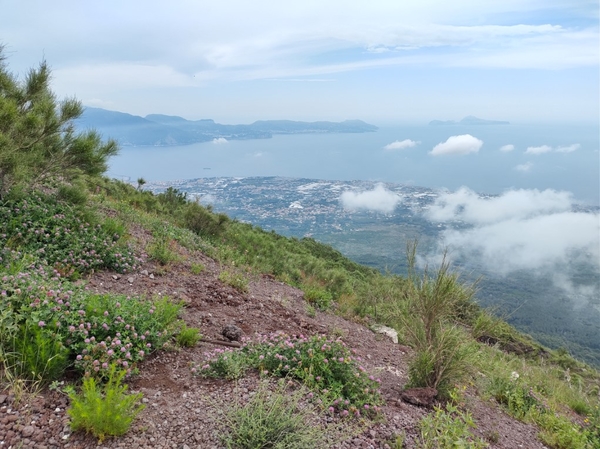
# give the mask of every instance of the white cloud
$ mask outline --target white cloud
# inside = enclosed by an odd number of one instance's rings
[[[414,147],[420,143],[421,142],[411,140],[409,139],[404,139],[406,140],[399,141],[397,140],[391,143],[386,145],[382,148],[389,151],[407,149],[405,148],[410,148]]]
[[[463,155],[471,153],[477,153],[482,146],[484,142],[468,134],[462,135],[452,136],[447,139],[446,142],[440,143],[434,147],[430,154],[434,156],[443,155],[450,155],[454,154],[459,155]]]
[[[577,144],[572,144],[568,146],[560,147],[556,148],[556,150],[555,151],[559,153],[570,153],[575,151],[579,149],[581,146],[580,144],[576,143]]]
[[[352,210],[361,210],[361,209],[387,213],[392,212],[401,201],[401,197],[397,194],[386,189],[384,185],[378,184],[373,190],[360,192],[347,191],[342,193],[340,197],[340,201],[345,209]]]
[[[85,84],[96,89],[106,89],[117,85],[121,88],[130,89],[138,89],[168,87],[185,87],[195,85],[192,77],[188,76],[165,64],[144,64],[132,62],[108,62],[99,64],[89,64],[63,67],[53,70],[54,84],[59,90],[68,92],[72,91],[74,85],[81,85],[81,80],[85,80]]]
[[[444,232],[444,241],[452,248],[456,248],[466,257],[480,261],[490,270],[502,274],[524,269],[532,270],[553,271],[561,266],[566,267],[575,253],[584,261],[594,265],[598,270],[600,225],[598,214],[586,213],[562,212],[552,214],[536,216],[524,219],[510,219],[462,231],[453,230]]]
[[[214,138],[212,141],[213,144],[222,145],[220,144],[225,144],[229,142],[226,138],[220,137],[218,138]]]
[[[582,146],[578,143],[576,143],[566,146],[559,147],[553,148],[549,145],[545,145],[534,147],[528,147],[525,152],[527,154],[539,155],[551,152],[564,153],[570,153],[577,150]]]
[[[473,225],[488,224],[513,219],[523,219],[545,214],[569,211],[573,201],[571,192],[548,190],[541,191],[537,190],[510,190],[499,196],[489,197],[484,198],[468,188],[464,187],[454,192],[441,194],[427,212],[426,217],[433,221],[461,221]]]
[[[454,254],[459,254],[471,262],[482,265],[491,272],[505,274],[519,270],[531,270],[536,273],[572,275],[569,268],[574,260],[588,264],[600,275],[600,215],[596,213],[572,212],[573,198],[569,192],[528,190],[513,190],[496,197],[483,198],[464,187],[456,192],[440,195],[425,217],[435,222],[461,222],[461,229],[448,229],[443,232],[443,241]],[[561,281],[561,287],[568,285]]]
[[[537,155],[544,154],[552,151],[552,147],[551,147],[547,145],[541,145],[543,146],[532,147],[528,147],[525,152],[526,154],[530,154]]]
[[[514,151],[515,147],[513,144],[506,144],[508,145],[504,145],[498,149],[502,152],[509,152]]]
[[[529,172],[533,166],[533,163],[529,162],[526,163],[517,165],[516,167],[515,165],[515,170],[526,173],[527,172]]]

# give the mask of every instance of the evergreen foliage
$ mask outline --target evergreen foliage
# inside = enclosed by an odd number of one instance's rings
[[[76,134],[73,121],[83,113],[82,103],[72,98],[58,101],[50,88],[50,70],[46,62],[42,61],[37,69],[31,69],[23,81],[18,80],[16,76],[9,72],[0,46],[0,198],[4,198],[10,190],[17,186],[27,189],[38,187],[53,181],[70,181],[82,174],[96,176],[106,172],[108,158],[118,152],[117,143],[113,140],[103,143],[99,134],[93,131]]]

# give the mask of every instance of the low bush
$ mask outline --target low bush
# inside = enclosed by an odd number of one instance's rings
[[[183,225],[189,229],[200,235],[217,236],[223,233],[229,220],[228,216],[224,214],[217,214],[213,213],[208,209],[197,203],[189,202],[186,206],[183,213]]]
[[[232,270],[224,270],[220,272],[218,279],[225,284],[229,285],[237,290],[241,293],[245,293],[248,292],[248,279],[242,274],[236,271]]]
[[[492,376],[489,383],[488,392],[495,398],[497,402],[505,406],[511,414],[518,419],[523,419],[534,409],[542,405],[535,396],[532,390],[523,383],[515,372],[511,378],[507,378],[499,376]]]
[[[162,265],[167,265],[178,260],[178,256],[174,249],[174,245],[167,231],[165,226],[156,226],[153,232],[153,241],[148,245],[147,250],[149,257]]]
[[[280,387],[275,391],[269,391],[265,384],[261,384],[259,389],[246,405],[237,404],[230,409],[225,418],[227,430],[222,439],[224,445],[230,449],[311,449],[323,447],[325,443],[320,429],[311,423],[311,408],[300,404],[303,394],[302,389],[291,393]]]
[[[95,436],[101,442],[108,436],[119,436],[125,434],[133,421],[146,406],[139,403],[142,398],[142,393],[134,394],[127,394],[128,386],[122,383],[125,372],[112,365],[108,374],[108,380],[102,388],[92,376],[84,379],[81,393],[77,394],[73,390],[68,394],[72,404],[67,411],[71,419],[70,425],[73,430],[83,430]]]
[[[192,274],[197,275],[201,273],[205,270],[205,266],[203,264],[199,263],[192,263],[190,270]]]
[[[591,446],[592,441],[587,436],[585,430],[583,433],[580,426],[571,422],[568,418],[551,413],[538,413],[533,416],[534,420],[542,429],[539,435],[540,440],[545,444],[554,449],[594,449],[599,446]]]
[[[241,350],[218,349],[207,354],[208,362],[193,368],[196,373],[204,377],[224,377],[230,379],[241,377],[249,367],[258,369],[261,374],[297,379],[316,393],[324,406],[345,416],[351,414],[358,416],[376,412],[381,401],[378,379],[368,375],[365,369],[340,339],[332,339],[325,336],[298,337],[281,334],[273,334],[260,337],[256,342],[247,342]]]
[[[456,448],[473,449],[482,449],[489,446],[484,441],[473,434],[470,429],[475,427],[474,422],[469,412],[462,411],[457,407],[448,402],[445,408],[436,407],[433,413],[428,415],[422,419],[419,425],[420,431],[420,439],[417,445],[418,449],[452,449]]]
[[[176,322],[181,306],[165,297],[152,301],[116,295],[103,295],[93,294],[59,277],[58,273],[43,265],[28,262],[26,257],[18,254],[5,252],[0,270],[0,353],[12,360],[11,364],[21,371],[42,373],[47,381],[56,377],[57,370],[42,366],[50,359],[52,365],[62,366],[63,345],[66,350],[68,366],[74,366],[88,375],[105,375],[110,365],[115,364],[124,369],[131,369],[134,364],[169,340],[177,330]],[[36,359],[40,359],[41,365],[37,364]]]
[[[308,302],[316,307],[321,310],[327,310],[331,306],[333,302],[333,298],[331,294],[325,288],[316,286],[309,286],[304,288],[304,297]]]
[[[92,214],[88,210],[75,207],[52,196],[39,193],[35,193],[25,197],[0,203],[0,247],[6,247],[32,254],[44,261],[64,276],[75,276],[99,269],[109,269],[119,272],[124,272],[134,269],[138,262],[131,249],[119,243],[121,235],[109,233],[110,227],[104,228],[101,223],[93,224],[88,220]]]
[[[182,347],[194,347],[200,339],[201,337],[199,329],[195,328],[191,328],[184,326],[175,336],[177,344]]]

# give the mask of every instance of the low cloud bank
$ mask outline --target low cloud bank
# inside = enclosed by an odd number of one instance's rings
[[[574,201],[570,193],[551,190],[513,190],[496,197],[482,198],[469,189],[463,188],[455,192],[441,195],[425,215],[430,220],[436,222],[460,222],[467,227],[463,229],[449,229],[443,232],[443,242],[452,252],[481,265],[492,272],[503,275],[519,270],[528,270],[540,274],[551,274],[556,286],[573,295],[584,295],[587,287],[575,286],[572,281],[575,271],[572,267],[578,263],[585,263],[600,275],[600,215],[596,213],[572,212]]]
[[[434,156],[449,155],[465,155],[471,153],[477,153],[483,145],[483,141],[469,134],[452,136],[447,139],[446,142],[440,143],[434,147],[430,154]]]
[[[222,137],[218,137],[220,138],[214,138],[212,141],[213,144],[224,144],[228,143],[228,140]]]
[[[536,190],[512,190],[496,197],[482,198],[476,192],[464,187],[454,192],[440,195],[427,213],[427,218],[433,221],[460,221],[474,225],[489,224],[514,219],[522,219],[560,212],[570,211],[573,201],[571,192],[557,191],[549,189],[542,191]]]
[[[358,192],[347,191],[342,193],[340,197],[340,202],[345,209],[352,210],[368,210],[387,213],[391,213],[401,201],[401,197],[397,194],[386,189],[382,184],[378,184],[373,190]]]
[[[566,146],[559,147],[553,148],[548,145],[544,145],[533,147],[528,147],[525,152],[527,154],[539,155],[548,153],[552,152],[563,153],[570,153],[577,150],[582,146],[578,143],[577,143]]]
[[[396,140],[396,141],[384,146],[383,148],[388,151],[401,150],[414,147],[421,143],[418,141],[414,141],[410,139],[406,139],[401,141]]]

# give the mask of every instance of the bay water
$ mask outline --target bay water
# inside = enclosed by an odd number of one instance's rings
[[[356,134],[303,134],[275,135],[272,139],[235,140],[199,143],[190,145],[154,147],[150,146],[122,147],[120,154],[109,161],[109,176],[134,183],[140,176],[149,181],[163,181],[215,177],[238,177],[275,176],[331,180],[370,180],[454,190],[464,185],[479,193],[498,194],[510,189],[550,189],[571,191],[578,202],[593,206],[600,206],[600,138],[598,125],[541,125],[511,124],[463,126],[459,125],[435,126],[430,125],[383,127],[376,132]],[[461,155],[434,156],[429,153],[436,145],[446,141],[450,136],[469,134],[484,142],[479,152]],[[407,139],[417,142],[414,146],[400,150],[385,150],[386,145]],[[526,151],[531,147],[545,146],[551,147],[548,151],[537,155]],[[507,152],[499,151],[504,145],[514,145],[514,150]],[[576,150],[564,152],[569,147]]]

